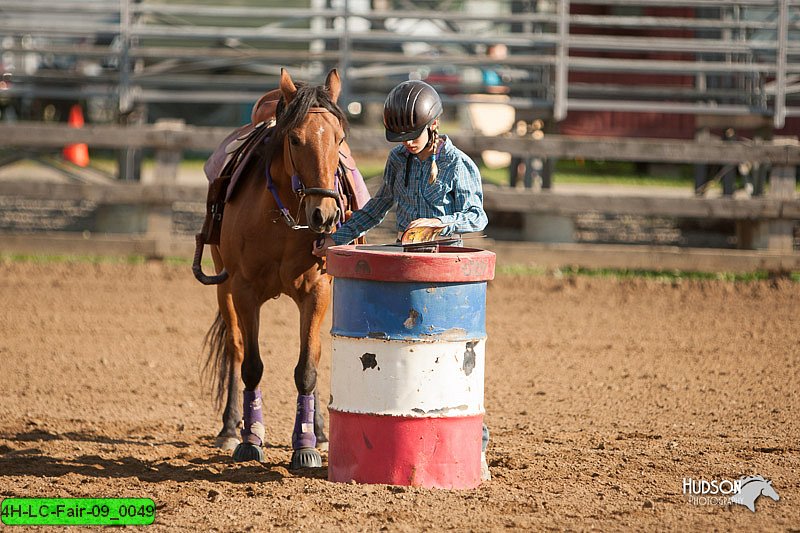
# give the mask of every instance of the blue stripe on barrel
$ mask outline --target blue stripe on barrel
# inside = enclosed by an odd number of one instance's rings
[[[334,313],[331,334],[340,336],[394,340],[455,341],[485,338],[485,315],[486,283],[434,283],[422,282],[391,283],[341,278],[337,278],[334,284],[334,300],[336,310],[347,310]]]

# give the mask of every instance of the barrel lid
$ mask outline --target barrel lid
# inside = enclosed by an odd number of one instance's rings
[[[331,247],[327,253],[327,272],[336,277],[377,281],[400,282],[474,282],[487,281],[494,278],[495,264],[495,253],[480,249],[457,247],[441,247],[438,253],[419,253],[398,251],[396,247],[384,247],[372,245],[348,245]]]

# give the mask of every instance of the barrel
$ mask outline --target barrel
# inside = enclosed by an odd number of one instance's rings
[[[362,245],[334,247],[328,251],[328,272],[334,276],[332,336],[332,356],[328,474],[331,481],[464,489],[477,487],[481,481],[481,442],[484,407],[485,327],[486,282],[494,277],[495,255],[488,251],[457,247],[441,247],[437,253],[404,252],[392,247]]]

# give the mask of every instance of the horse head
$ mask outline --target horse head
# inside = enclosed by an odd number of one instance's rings
[[[738,479],[741,487],[738,493],[734,495],[730,498],[731,502],[747,507],[751,512],[755,512],[755,501],[762,495],[769,497],[775,501],[779,501],[779,496],[773,487],[771,481],[766,479],[760,476],[746,476]]]
[[[336,103],[341,91],[341,80],[335,68],[328,73],[324,86],[316,87],[304,85],[297,87],[288,72],[282,68],[280,86],[285,108],[278,118],[278,123],[283,126],[283,167],[292,180],[292,187],[299,196],[305,212],[306,222],[310,230],[319,233],[331,233],[343,216],[338,201],[339,146],[345,139],[346,119]]]
[[[766,481],[766,484],[762,486],[761,490],[761,494],[770,498],[778,502],[780,498],[777,492],[772,485],[772,481]]]

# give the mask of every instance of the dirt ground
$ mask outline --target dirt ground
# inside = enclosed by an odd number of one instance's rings
[[[487,421],[493,434],[488,454],[494,480],[473,491],[455,491],[329,483],[326,471],[288,472],[295,394],[291,375],[298,349],[298,313],[288,298],[266,303],[262,317],[262,348],[266,369],[264,391],[268,442],[265,463],[236,463],[211,446],[220,420],[199,377],[201,341],[214,316],[214,290],[195,283],[187,266],[64,263],[0,262],[0,497],[150,497],[159,505],[154,530],[262,530],[271,529],[344,531],[493,530],[695,530],[800,531],[800,284],[782,280],[757,282],[620,280],[609,278],[504,275],[489,284],[486,389]],[[682,478],[733,479],[757,473],[771,480],[781,499],[758,498],[755,513],[739,505],[724,507],[692,504],[682,493]],[[327,332],[320,390],[327,399],[330,345]]]

